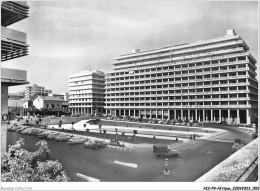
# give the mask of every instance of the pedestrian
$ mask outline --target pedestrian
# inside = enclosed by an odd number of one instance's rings
[[[196,137],[195,132],[193,136],[194,140],[195,140]]]
[[[51,158],[50,149],[47,149],[45,155],[46,153],[46,160],[50,159]]]

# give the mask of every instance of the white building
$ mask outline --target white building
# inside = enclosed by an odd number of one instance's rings
[[[64,101],[64,100],[58,97],[48,96],[39,96],[39,95],[35,97],[33,101],[33,106],[38,109],[47,108],[56,109],[60,109],[62,108],[62,104]]]
[[[105,88],[105,74],[102,72],[97,70],[93,71],[87,70],[73,75],[69,77],[69,107],[72,114],[76,114],[85,115],[92,114],[103,113],[104,104]]]
[[[115,116],[135,116],[153,118],[161,118],[189,120],[210,121],[225,121],[228,123],[245,124],[249,124],[255,119],[258,112],[258,82],[256,78],[256,59],[250,54],[248,46],[242,38],[232,29],[227,31],[227,34],[223,37],[192,43],[188,43],[176,45],[145,51],[136,50],[129,54],[122,55],[116,58],[113,63],[114,67],[114,71],[106,74],[106,113]]]

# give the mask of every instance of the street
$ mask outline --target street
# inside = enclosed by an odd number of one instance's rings
[[[168,168],[171,172],[171,174],[167,176],[162,173],[165,168],[164,162],[165,158],[156,158],[152,152],[146,150],[126,151],[116,150],[109,148],[97,150],[92,150],[84,149],[82,144],[78,145],[69,145],[65,142],[56,142],[52,140],[47,140],[51,153],[52,159],[58,159],[62,164],[72,181],[86,181],[76,176],[76,173],[79,173],[108,182],[118,181],[125,182],[140,181],[144,182],[155,181],[167,181],[171,182],[182,181],[194,181],[226,158],[232,153],[232,143],[224,142],[219,142],[204,140],[195,140],[178,144],[174,147],[180,151],[180,157],[169,158],[169,164]],[[8,144],[14,144],[20,136],[25,139],[25,145],[24,147],[30,151],[34,151],[36,148],[35,143],[41,140],[34,136],[22,135],[15,132],[8,132]],[[116,160],[123,162],[137,164],[138,168],[132,168],[114,163]]]

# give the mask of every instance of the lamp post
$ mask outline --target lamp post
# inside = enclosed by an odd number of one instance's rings
[[[170,174],[170,170],[168,170],[168,159],[166,157],[165,162],[165,170],[163,171],[164,175],[169,175]]]

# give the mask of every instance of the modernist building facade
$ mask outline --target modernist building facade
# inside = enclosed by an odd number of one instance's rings
[[[28,55],[28,49],[29,45],[27,43],[27,34],[13,29],[7,28],[7,27],[28,17],[29,13],[29,7],[25,1],[18,1],[14,2],[10,1],[2,1],[1,4],[1,60],[2,62],[16,58]],[[8,86],[14,86],[19,85],[28,84],[27,79],[27,72],[23,70],[19,70],[6,68],[1,68],[1,113],[2,117],[1,124],[1,153],[4,153],[6,150],[7,136],[7,132],[6,127],[9,116],[8,115]]]
[[[257,114],[258,92],[258,82],[256,78],[256,60],[249,52],[249,48],[245,41],[232,29],[227,31],[227,34],[223,37],[214,39],[165,47],[141,52],[137,48],[133,53],[124,55],[117,57],[113,63],[114,67],[114,71],[106,74],[106,89],[105,104],[106,114],[114,116],[135,116],[151,118],[161,118],[218,122],[225,121],[229,123],[246,124],[250,124]]]
[[[102,72],[97,70],[93,71],[87,70],[73,75],[69,77],[69,107],[72,114],[87,115],[92,114],[103,113],[104,105],[105,99],[104,101],[105,93],[105,74]]]
[[[40,86],[36,84],[31,85],[33,86],[27,86],[24,92],[25,96],[25,98],[23,99],[27,100],[32,99],[33,96],[38,95],[47,96],[48,94],[52,94],[52,90],[48,89],[44,89],[46,88],[44,86]]]

